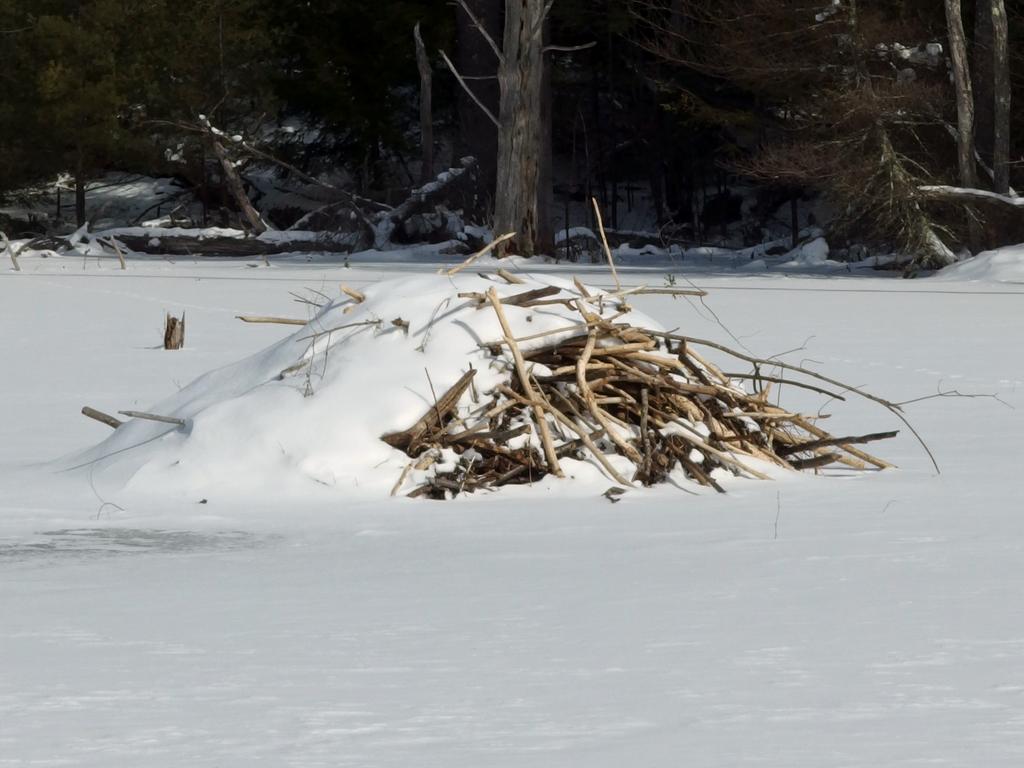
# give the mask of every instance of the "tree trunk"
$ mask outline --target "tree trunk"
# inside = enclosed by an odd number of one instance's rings
[[[1009,169],[1011,110],[1011,90],[1008,43],[1008,25],[1004,0],[991,0],[991,20],[993,31],[993,69],[994,111],[993,156],[994,191],[1000,194],[1007,194],[1009,190]]]
[[[538,183],[537,203],[538,233],[536,248],[538,252],[553,255],[555,251],[555,234],[552,215],[554,208],[553,141],[552,129],[553,97],[550,68],[545,65],[542,83],[542,106],[540,114],[541,148],[541,162]],[[548,34],[549,22],[545,20],[545,30],[542,40],[544,45],[548,45]],[[569,226],[566,221],[565,228]]]
[[[76,171],[75,178],[75,198],[76,226],[80,228],[85,225],[87,221],[86,213],[86,181],[84,172],[80,166]]]
[[[958,123],[958,166],[961,186],[971,188],[976,187],[974,131],[974,109],[972,89],[967,59],[966,40],[963,25],[960,0],[944,0],[956,96]]]
[[[498,81],[494,76],[497,65],[495,55],[468,15],[459,7],[456,11],[457,27],[458,71],[466,80],[467,85],[493,115],[497,113],[499,101]],[[493,123],[472,99],[460,89],[458,96],[458,111],[459,133],[458,154],[474,156],[478,162],[480,186],[488,198],[487,208],[494,199],[496,183],[497,133]],[[467,4],[494,40],[501,39],[502,0],[467,0]]]
[[[208,126],[207,138],[213,152],[220,163],[228,190],[252,232],[257,235],[264,233],[268,228],[260,215],[253,206],[246,193],[241,177],[217,136]]]
[[[986,164],[991,164],[993,159],[993,144],[995,117],[994,112],[995,106],[993,56],[993,9],[990,0],[976,0],[976,5],[971,64],[971,70],[975,111],[975,139],[977,151]]]
[[[495,211],[495,230],[498,235],[515,231],[519,253],[528,257],[536,254],[539,241],[540,225],[538,214],[538,183],[542,158],[541,120],[544,64],[543,43],[543,26],[546,5],[543,0],[506,0],[506,13],[503,52],[498,74],[500,94],[497,168],[498,172]]]
[[[799,222],[799,194],[793,191],[790,201],[791,235],[791,249],[795,251],[799,244],[799,235],[800,231]]]
[[[426,184],[434,178],[434,146],[432,106],[432,74],[425,46],[420,33],[420,24],[416,23],[414,30],[417,63],[420,79],[420,119],[422,162],[420,177],[421,184]]]

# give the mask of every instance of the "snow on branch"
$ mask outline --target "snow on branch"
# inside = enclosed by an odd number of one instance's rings
[[[943,199],[962,200],[985,200],[1017,207],[1024,207],[1024,197],[1019,197],[1015,195],[1007,195],[980,189],[950,186],[946,185],[924,185],[917,188],[928,197]]]

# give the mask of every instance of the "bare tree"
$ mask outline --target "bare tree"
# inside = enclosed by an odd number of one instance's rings
[[[495,231],[500,232],[518,232],[517,246],[523,255],[532,255],[539,250],[540,212],[538,208],[538,188],[543,147],[541,122],[544,69],[543,30],[545,18],[550,6],[542,0],[507,0],[504,41],[498,74],[500,93],[498,136],[498,171],[495,207]]]
[[[548,207],[539,205],[539,191],[544,160],[544,121],[545,21],[555,0],[505,0],[504,31],[501,48],[483,22],[476,17],[466,0],[459,0],[459,5],[498,60],[499,108],[496,116],[480,98],[445,55],[445,60],[465,92],[475,101],[497,128],[498,139],[494,226],[497,233],[516,232],[515,244],[520,254],[528,256],[554,248],[542,235],[552,230],[541,218],[551,216]]]
[[[974,104],[960,0],[944,0],[951,59],[953,67],[953,76],[956,95],[958,132],[958,168],[961,186],[968,188],[976,187],[974,127]]]
[[[434,153],[433,121],[432,108],[432,74],[425,46],[420,31],[420,22],[414,26],[414,35],[417,63],[420,79],[420,122],[422,165],[420,177],[421,184],[425,184],[433,179]]]
[[[993,57],[994,120],[993,141],[993,173],[994,191],[1000,194],[1007,194],[1009,190],[1009,169],[1011,106],[1011,89],[1009,59],[1008,26],[1004,0],[990,0],[993,41],[992,51]]]
[[[984,163],[991,164],[993,152],[994,118],[995,97],[994,93],[993,20],[991,0],[976,0],[974,25],[971,52],[971,73],[975,112],[975,141],[977,150]]]

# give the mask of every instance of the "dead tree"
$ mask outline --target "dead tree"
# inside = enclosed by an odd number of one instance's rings
[[[267,231],[269,227],[252,204],[245,190],[243,182],[233,161],[228,154],[221,140],[222,136],[221,132],[214,128],[206,118],[202,117],[199,123],[204,130],[207,143],[221,166],[227,188],[250,230],[258,235]]]
[[[957,106],[958,168],[961,186],[968,188],[976,187],[974,127],[974,104],[960,0],[944,0]]]
[[[975,0],[975,14],[971,52],[971,71],[975,118],[975,141],[977,150],[982,161],[990,167],[993,157],[994,115],[995,99],[994,89],[993,22],[991,0]]]
[[[993,34],[992,38],[994,109],[993,146],[993,173],[994,191],[1000,194],[1007,194],[1009,190],[1009,167],[1011,111],[1011,90],[1008,37],[1008,25],[1004,0],[991,0],[991,19]]]
[[[538,194],[543,158],[543,138],[544,28],[546,18],[553,2],[541,0],[506,0],[503,42],[501,48],[464,0],[459,0],[460,8],[471,20],[498,60],[499,107],[497,116],[476,95],[445,54],[445,61],[465,91],[496,127],[498,134],[497,183],[495,205],[495,231],[517,231],[516,247],[522,255],[533,255],[553,246],[541,242],[541,233],[551,229],[540,221],[551,212],[538,206]]]
[[[420,121],[422,164],[420,178],[422,184],[426,184],[433,178],[434,152],[432,101],[432,75],[429,61],[426,50],[420,31],[420,23],[414,26],[414,35],[417,63],[420,80]]]

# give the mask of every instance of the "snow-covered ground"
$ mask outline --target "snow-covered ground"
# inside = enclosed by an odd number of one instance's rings
[[[758,355],[782,354],[899,402],[954,389],[980,398],[937,397],[905,406],[941,466],[941,475],[907,431],[874,450],[902,467],[890,473],[733,482],[726,496],[662,489],[632,492],[615,505],[600,496],[562,493],[557,484],[446,504],[330,493],[311,481],[308,500],[288,503],[214,496],[189,500],[126,493],[99,475],[60,474],[46,461],[87,448],[110,434],[78,413],[85,404],[110,412],[151,407],[204,373],[262,349],[295,329],[239,324],[235,314],[297,315],[306,311],[288,292],[370,286],[383,277],[434,270],[436,263],[403,264],[362,256],[348,268],[332,262],[279,260],[269,269],[237,262],[131,262],[127,272],[80,258],[24,258],[19,275],[2,265],[0,295],[0,765],[163,766],[692,766],[1019,766],[1024,760],[1024,521],[1017,498],[1024,426],[1024,287],[1013,282],[1020,261],[989,258],[988,269],[931,280],[704,274],[694,278],[711,293],[706,304],[651,295],[632,302],[665,326],[736,345],[721,324]],[[852,400],[831,408],[834,434],[902,428],[890,414],[870,403]],[[186,350],[159,350],[164,312],[187,312]],[[663,284],[666,267],[622,269],[624,282]],[[588,282],[610,284],[601,266],[577,269]],[[810,403],[790,391],[794,408]]]

